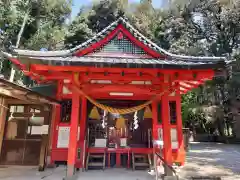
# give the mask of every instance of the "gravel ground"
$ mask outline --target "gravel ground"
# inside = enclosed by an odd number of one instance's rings
[[[240,180],[240,145],[227,145],[223,144],[203,143],[192,143],[189,150],[187,157],[187,161],[185,165],[181,170],[179,174],[181,179],[190,179],[194,176],[201,176],[220,177],[224,180]],[[66,170],[63,166],[55,169],[47,169],[46,171],[39,173],[36,167],[28,167],[12,166],[10,167],[0,167],[0,179],[11,180],[38,180],[42,179],[47,180],[60,180],[66,175]],[[108,180],[112,179],[117,180],[154,180],[154,176],[149,175],[146,171],[134,171],[123,169],[110,169],[105,171],[97,170],[90,170],[87,172],[82,172],[78,173],[78,179],[85,180]]]
[[[187,160],[186,164],[181,171],[180,176],[186,179],[192,176],[203,176],[220,177],[224,180],[240,180],[240,145],[228,145],[224,144],[206,143],[191,143],[190,150],[187,155]]]

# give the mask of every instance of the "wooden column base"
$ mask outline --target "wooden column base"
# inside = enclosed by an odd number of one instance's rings
[[[40,171],[44,171],[46,163],[45,162],[46,155],[47,149],[48,135],[42,135],[42,141],[40,153],[39,163],[39,167],[38,170]]]

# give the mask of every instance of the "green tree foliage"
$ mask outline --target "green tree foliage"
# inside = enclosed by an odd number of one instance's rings
[[[106,27],[111,23],[118,19],[121,16],[128,18],[131,23],[135,25],[139,30],[145,34],[152,35],[151,29],[153,29],[154,23],[153,19],[155,19],[158,17],[154,10],[152,6],[151,1],[147,0],[143,0],[138,4],[131,4],[126,0],[103,0],[101,1],[97,1],[92,4],[92,6],[80,9],[78,16],[73,20],[69,27],[69,32],[66,38],[65,43],[66,47],[73,47],[87,40],[88,38],[104,29]]]
[[[63,41],[66,33],[66,26],[65,22],[71,12],[71,1],[67,0],[43,0],[39,1],[35,0],[0,0],[0,27],[2,34],[3,43],[1,45],[2,49],[7,44],[17,45],[18,47],[36,50],[40,50],[41,48],[52,49],[56,49],[59,42]],[[2,66],[1,70],[3,74],[8,74],[5,78],[9,75],[9,64],[5,59],[2,59]],[[18,81],[18,78],[22,79],[21,72],[18,72],[17,79]]]
[[[150,0],[142,0],[139,4],[135,4],[135,7],[132,13],[128,15],[130,18],[132,22],[136,27],[140,31],[144,34],[151,38],[153,37],[152,34],[152,29],[154,28],[155,24],[158,20],[157,18],[159,17],[152,5],[152,1]]]
[[[93,36],[92,30],[88,27],[87,22],[87,18],[88,12],[86,12],[83,10],[81,10],[78,14],[78,15],[71,23],[68,28],[68,32],[65,38],[65,42],[64,43],[66,48],[71,48],[81,44],[82,43],[86,41],[91,37]]]
[[[95,3],[94,3],[90,12],[89,13],[88,17],[88,21],[87,23],[89,28],[93,30],[93,31],[97,33],[109,25],[109,23],[113,22],[119,18],[119,16],[124,15],[126,11],[124,8],[126,8],[126,1],[124,0],[106,0]]]
[[[157,24],[153,32],[155,41],[161,46],[166,49],[177,54],[181,54],[199,56],[224,56],[237,61],[233,66],[233,77],[231,82],[224,78],[218,78],[199,89],[198,93],[183,95],[183,117],[188,118],[190,114],[193,120],[193,114],[186,110],[191,109],[191,103],[196,104],[191,101],[194,99],[198,98],[198,107],[206,105],[209,107],[214,106],[224,109],[225,115],[224,115],[226,123],[231,122],[231,116],[228,116],[232,101],[235,99],[239,91],[239,83],[237,83],[239,67],[239,52],[240,28],[239,29],[240,8],[239,10],[240,0],[225,1],[209,0],[183,0],[179,1],[175,1],[169,9],[165,10],[161,10],[159,14],[161,19]],[[223,115],[220,120],[218,116],[214,115],[215,119],[218,119],[218,124],[216,128],[220,134],[222,134],[224,126],[220,126],[223,122]],[[201,119],[203,113],[200,111],[194,111],[200,113],[198,114],[194,113]],[[190,106],[185,105],[190,103]]]
[[[66,19],[70,17],[72,1],[70,0],[46,0],[42,1],[37,1],[32,5],[31,14],[32,18],[34,19],[32,23],[27,26],[24,32],[23,36],[26,40],[25,47],[37,50],[44,48],[51,50],[58,48],[58,44],[64,41],[65,34],[67,29],[66,24]]]

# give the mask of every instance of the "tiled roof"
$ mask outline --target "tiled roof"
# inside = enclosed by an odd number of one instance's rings
[[[107,27],[99,33],[87,41],[71,49],[58,51],[33,51],[29,50],[13,49],[11,56],[27,57],[32,60],[31,64],[34,60],[48,61],[52,61],[56,65],[77,65],[96,66],[119,67],[140,67],[163,68],[169,67],[172,68],[221,68],[232,62],[223,57],[200,57],[179,55],[173,54],[163,49],[143,35],[137,30],[128,22],[124,18],[120,18],[112,23]],[[92,54],[94,56],[87,55],[79,57],[75,56],[74,53],[80,50],[84,49],[88,47],[92,44],[98,42],[104,38],[117,27],[118,24],[122,24],[136,39],[140,41],[151,49],[159,53],[164,55],[165,59],[144,58],[140,58],[124,57],[108,57],[103,56],[97,57]],[[5,53],[4,52],[3,54],[7,56],[11,54]]]
[[[118,24],[123,24],[128,31],[137,39],[150,48],[160,53],[162,53],[172,58],[176,59],[180,59],[189,60],[189,59],[194,60],[206,60],[213,61],[218,60],[227,61],[226,58],[222,57],[201,57],[189,56],[179,55],[173,54],[163,49],[146,37],[133,27],[128,21],[121,17],[119,19],[112,23],[100,32],[93,37],[87,41],[71,49],[58,51],[44,51],[46,52],[39,51],[23,50],[19,49],[15,49],[13,50],[15,54],[25,56],[33,56],[31,57],[37,56],[48,57],[55,56],[59,57],[66,56],[71,56],[75,51],[83,49],[87,47],[91,44],[97,42],[107,36],[111,31],[115,29]]]
[[[225,63],[223,63],[216,61],[194,60],[176,59],[174,58],[162,60],[163,59],[143,58],[131,58],[109,57],[97,57],[89,56],[77,57],[74,56],[70,57],[29,57],[35,59],[49,62],[50,60],[52,63],[52,65],[81,65],[102,67],[116,67],[137,68],[168,68],[166,67],[173,68],[184,68],[182,69],[191,68],[219,68],[224,67]]]

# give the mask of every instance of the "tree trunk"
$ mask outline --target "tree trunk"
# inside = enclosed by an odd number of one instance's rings
[[[24,29],[28,20],[30,11],[28,10],[25,15],[23,21],[23,22],[21,26],[21,28],[18,34],[17,39],[16,45],[15,48],[18,48],[20,43],[21,38],[24,31]],[[15,67],[12,65],[10,76],[9,81],[12,82],[14,81],[14,78],[16,71]]]

